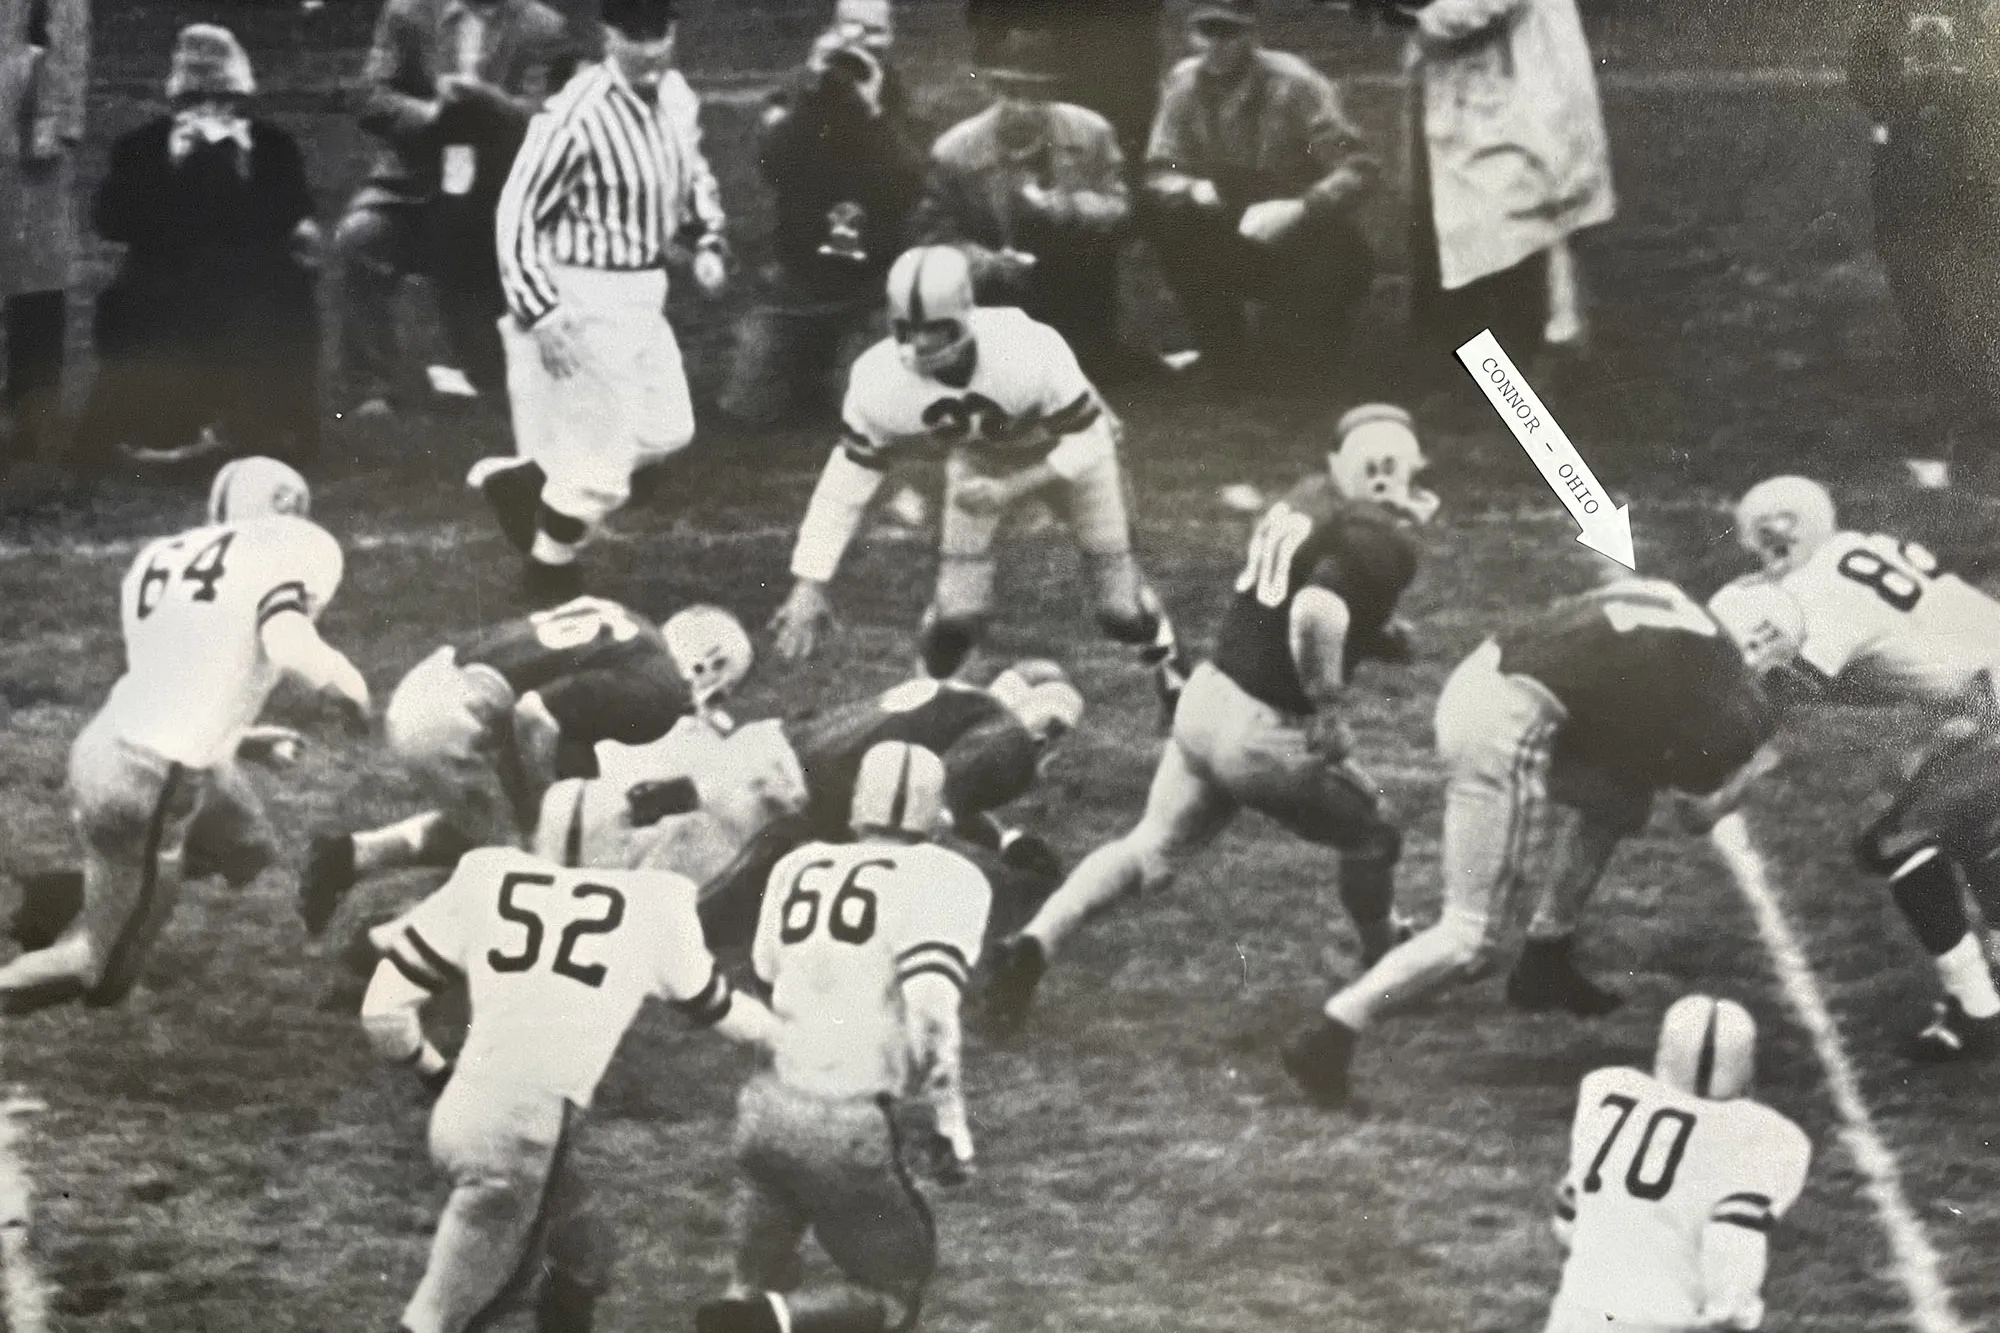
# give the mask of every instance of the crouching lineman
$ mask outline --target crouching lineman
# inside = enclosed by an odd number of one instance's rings
[[[468,854],[437,893],[377,932],[385,951],[363,1002],[362,1021],[378,1056],[409,1068],[440,1095],[430,1121],[430,1153],[455,1183],[440,1220],[424,1276],[401,1317],[401,1333],[467,1333],[532,1302],[538,1333],[590,1333],[595,1301],[609,1279],[609,1242],[572,1155],[584,1115],[625,1033],[648,998],[665,998],[689,1020],[739,1041],[768,1046],[778,1026],[764,1004],[733,989],[702,943],[692,882],[667,872],[570,871],[511,848],[484,848]],[[470,1026],[454,1064],[423,1034],[422,1009],[433,994],[462,982],[470,995]]]
[[[128,668],[71,747],[68,775],[74,820],[83,846],[83,869],[30,884],[22,915],[51,924],[46,945],[0,966],[0,1008],[18,1014],[79,997],[89,1005],[112,1005],[128,994],[178,901],[183,879],[218,872],[233,886],[248,885],[273,859],[272,837],[256,794],[235,763],[273,687],[286,673],[341,700],[358,721],[369,715],[369,692],[358,669],[321,639],[314,624],[343,577],[343,555],[334,538],[307,518],[311,496],[302,476],[276,460],[252,456],[226,464],[212,482],[205,525],[151,542],[138,553],[122,583],[119,601]]]
[[[960,1080],[960,1000],[968,973],[978,959],[990,902],[988,882],[967,860],[926,842],[941,816],[945,773],[938,756],[920,747],[893,741],[869,749],[854,785],[851,843],[808,843],[781,861],[772,874],[753,949],[753,964],[782,1023],[771,1068],[749,1082],[739,1098],[736,1149],[740,1172],[734,1219],[735,1273],[729,1295],[697,1312],[697,1333],[870,1333],[913,1327],[937,1258],[931,1210],[906,1169],[897,1118],[899,1100],[913,1092],[929,1105],[936,1125],[930,1156],[942,1181],[958,1182],[972,1170],[974,1151]],[[810,1228],[848,1283],[800,1293],[800,1244]]]
[[[1808,1137],[1790,1119],[1750,1098],[1757,1032],[1749,1012],[1733,1001],[1688,994],[1670,1006],[1662,1023],[1652,1075],[1625,1066],[1599,1069],[1582,1079],[1570,1137],[1569,1166],[1558,1192],[1554,1227],[1568,1254],[1545,1333],[1597,1333],[1608,1328],[1646,1333],[1756,1329],[1761,1324],[1769,1232],[1802,1192],[1811,1153]]]
[[[1895,903],[1935,966],[1946,994],[1912,1046],[1916,1059],[1942,1061],[2000,1050],[2000,997],[1980,941],[1970,929],[1963,893],[1967,885],[1991,911],[2000,905],[2000,708],[1993,688],[2000,679],[2000,602],[1940,567],[1933,554],[1915,543],[1839,529],[1834,501],[1822,485],[1802,477],[1782,476],[1763,481],[1745,494],[1736,510],[1736,537],[1764,568],[1729,587],[1729,595],[1749,597],[1772,585],[1795,604],[1804,634],[1785,646],[1812,685],[1845,703],[1918,704],[1944,724],[1923,761],[1913,765],[1889,809],[1864,832],[1855,845],[1862,868],[1888,879]]]
[[[938,754],[944,766],[944,805],[952,830],[967,841],[998,853],[1002,866],[1019,872],[1027,903],[1010,894],[1007,921],[1016,926],[1061,876],[1053,851],[1035,834],[1000,825],[993,812],[1029,793],[1056,747],[1079,724],[1085,703],[1059,664],[1028,658],[1003,671],[987,687],[921,678],[854,701],[792,719],[747,723],[725,732],[703,717],[686,718],[664,740],[636,749],[609,742],[598,746],[599,779],[556,784],[547,797],[536,841],[543,854],[575,864],[669,865],[703,884],[703,920],[713,947],[749,942],[771,867],[804,840],[844,840],[862,759],[875,745],[897,740]]]
[[[697,604],[656,625],[613,601],[583,596],[554,608],[507,621],[439,648],[402,678],[385,707],[384,728],[390,749],[405,761],[436,807],[382,828],[315,838],[300,883],[299,910],[312,934],[322,930],[360,875],[419,865],[448,867],[471,846],[518,842],[534,825],[543,795],[558,773],[558,749],[585,755],[600,741],[643,743],[664,735],[683,715],[718,704],[749,673],[753,645],[735,617],[718,607]]]
[[[1006,511],[1031,495],[1052,491],[1082,550],[1101,626],[1155,671],[1163,698],[1173,698],[1184,679],[1173,627],[1135,560],[1117,445],[1120,429],[1059,333],[1012,308],[975,307],[967,259],[955,248],[931,245],[905,252],[891,268],[887,285],[893,335],[868,350],[853,366],[844,406],[844,440],[829,458],[801,524],[790,567],[797,582],[771,621],[778,649],[787,660],[809,656],[832,616],[827,587],[891,464],[921,451],[944,452],[946,478],[938,581],[919,634],[923,670],[939,679],[956,673],[975,646],[991,608],[994,573],[992,545]]]
[[[1411,484],[1424,463],[1409,414],[1388,405],[1366,405],[1342,417],[1327,474],[1308,477],[1266,513],[1253,531],[1213,659],[1196,668],[1184,693],[1138,826],[1085,859],[1021,932],[999,945],[986,997],[988,1018],[1002,1035],[1019,1030],[1053,950],[1088,918],[1127,896],[1166,885],[1187,854],[1213,841],[1243,806],[1265,813],[1299,836],[1340,851],[1339,893],[1370,964],[1393,943],[1393,876],[1402,838],[1381,810],[1379,787],[1347,761],[1352,744],[1338,713],[1348,680],[1361,659],[1408,660],[1408,644],[1393,608],[1415,574],[1419,555],[1406,527],[1434,515],[1437,498]]]
[[[1315,1102],[1330,1106],[1345,1101],[1358,1035],[1378,1017],[1460,979],[1484,974],[1509,927],[1532,833],[1542,816],[1552,755],[1562,753],[1620,791],[1643,793],[1638,822],[1593,842],[1605,855],[1589,863],[1570,855],[1564,892],[1587,898],[1617,840],[1642,826],[1652,792],[1664,788],[1701,795],[1735,787],[1777,725],[1779,710],[1763,687],[1763,674],[1779,664],[1761,606],[1747,622],[1732,615],[1720,622],[1672,582],[1622,577],[1487,640],[1456,668],[1442,690],[1435,712],[1436,746],[1447,769],[1441,855],[1443,913],[1438,923],[1398,946],[1327,1002],[1320,1020],[1285,1044],[1284,1067]],[[1575,992],[1587,985],[1570,964],[1567,937],[1543,938],[1534,966],[1558,972],[1554,979],[1535,979],[1536,988]]]

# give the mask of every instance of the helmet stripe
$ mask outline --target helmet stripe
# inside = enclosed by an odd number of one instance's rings
[[[918,252],[917,262],[913,271],[911,289],[909,299],[909,318],[913,328],[919,328],[927,321],[923,304],[922,287],[924,267],[928,260],[930,248],[926,247]]]
[[[887,822],[891,828],[902,829],[909,793],[909,781],[914,748],[905,743],[902,747],[901,766],[894,786],[892,800]]]
[[[1715,1071],[1720,1005],[1711,1002],[1695,1069],[1693,1081],[1695,1095],[1706,1098],[1712,1096],[1712,1087]]]

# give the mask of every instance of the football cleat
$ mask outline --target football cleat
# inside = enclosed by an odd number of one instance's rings
[[[298,890],[298,910],[309,934],[316,937],[323,932],[356,881],[355,843],[352,835],[317,836],[312,840]]]
[[[80,913],[84,897],[84,879],[81,870],[58,870],[21,876],[21,899],[9,927],[9,935],[26,951],[45,949],[54,944]]]
[[[1580,1017],[1595,1018],[1607,1015],[1623,1005],[1623,996],[1595,984],[1576,967],[1569,955],[1569,941],[1566,937],[1558,941],[1530,941],[1507,978],[1506,993],[1509,1005],[1527,1012],[1547,1012],[1560,1009]]]
[[[1003,939],[994,947],[992,968],[983,994],[984,1006],[989,1027],[996,1037],[1007,1038],[1017,1035],[1025,1027],[1036,987],[1047,971],[1048,961],[1043,944],[1033,936],[1017,934]]]
[[[1060,858],[1051,846],[1040,836],[1020,830],[1009,830],[1002,835],[1000,843],[1001,862],[1033,877],[1052,882],[1060,882],[1064,872]]]
[[[1288,1074],[1314,1104],[1324,1108],[1336,1108],[1346,1103],[1350,1095],[1350,1070],[1359,1035],[1346,1025],[1323,1016],[1318,1022],[1294,1036],[1281,1050],[1281,1063]]]
[[[770,1298],[760,1295],[747,1297],[731,1297],[706,1303],[697,1310],[695,1323],[696,1333],[783,1333],[784,1327]]]
[[[536,528],[536,516],[546,478],[540,466],[530,461],[507,458],[483,458],[473,465],[467,476],[467,486],[481,492],[493,512],[503,535],[510,544],[525,555],[533,546]]]
[[[1920,1062],[1941,1063],[1987,1055],[2000,1047],[2000,1017],[1974,1018],[1966,1014],[1957,997],[1948,996],[1935,1005],[1932,1021],[1914,1038],[1911,1055]]]

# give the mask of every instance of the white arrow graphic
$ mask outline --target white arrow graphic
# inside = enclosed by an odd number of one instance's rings
[[[1456,354],[1581,529],[1578,541],[1637,572],[1628,506],[1614,506],[1568,438],[1488,329],[1480,333],[1458,349]]]

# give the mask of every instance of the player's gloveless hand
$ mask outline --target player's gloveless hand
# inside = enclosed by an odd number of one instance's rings
[[[705,294],[711,297],[719,296],[726,287],[728,280],[727,260],[723,254],[713,249],[702,249],[695,254],[692,264],[692,273],[697,283]]]
[[[1259,202],[1248,207],[1240,219],[1238,230],[1243,237],[1259,244],[1271,245],[1280,241],[1298,226],[1304,219],[1306,210],[1304,203],[1296,199],[1278,199]]]
[[[791,592],[774,614],[769,625],[779,657],[787,661],[801,661],[811,656],[824,634],[835,626],[831,603],[822,584],[802,578],[796,582]]]
[[[559,380],[568,378],[575,374],[580,364],[577,324],[567,311],[558,309],[536,324],[532,330],[544,369],[551,377]]]

